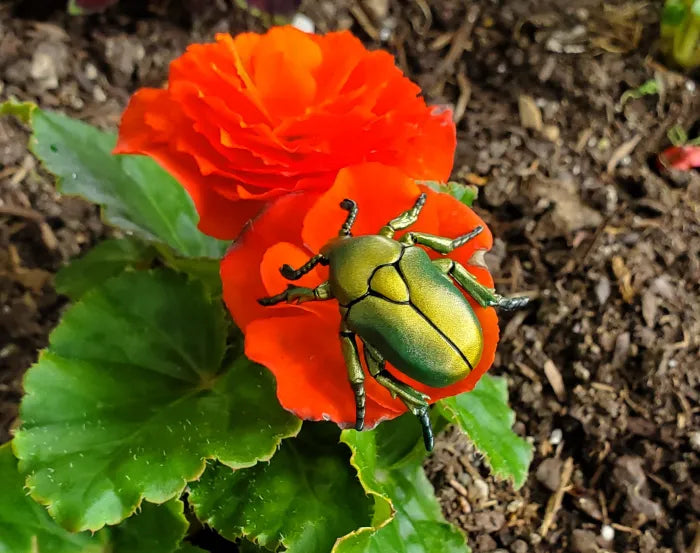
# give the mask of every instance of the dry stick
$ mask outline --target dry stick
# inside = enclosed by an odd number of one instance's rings
[[[559,485],[554,493],[550,498],[547,504],[545,515],[539,531],[541,538],[546,536],[553,522],[554,518],[561,506],[562,500],[570,481],[573,471],[573,459],[570,457],[566,459],[562,468]]]
[[[689,549],[688,548],[688,553],[700,553],[700,523],[696,523],[696,532],[692,543]]]
[[[451,46],[442,62],[438,65],[434,72],[435,75],[440,76],[451,71],[455,63],[461,56],[464,50],[467,46],[473,30],[480,14],[480,7],[475,4],[470,8],[464,21],[454,35]]]

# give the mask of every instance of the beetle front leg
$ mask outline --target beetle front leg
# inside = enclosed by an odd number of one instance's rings
[[[269,306],[284,302],[297,304],[309,301],[321,301],[333,298],[328,280],[313,289],[304,287],[295,286],[290,284],[284,292],[273,296],[261,298],[256,301],[264,306]]]
[[[523,307],[528,304],[531,298],[525,297],[505,298],[493,290],[479,283],[475,276],[470,273],[464,266],[453,260],[448,258],[434,260],[433,264],[437,267],[446,275],[450,276],[483,307],[496,307],[507,310],[513,310]]]
[[[369,372],[380,384],[389,390],[393,397],[398,397],[419,420],[422,425],[424,444],[427,451],[432,451],[434,444],[434,437],[429,416],[428,396],[419,392],[410,386],[400,381],[385,369],[385,361],[378,350],[364,341],[364,350],[365,358]]]
[[[450,253],[455,249],[465,244],[477,236],[483,231],[483,227],[477,226],[474,230],[466,234],[453,239],[420,232],[409,232],[402,236],[399,242],[410,246],[418,244],[423,245],[439,253],[445,254]]]
[[[329,261],[321,254],[317,254],[298,269],[295,269],[288,264],[285,264],[279,269],[281,274],[288,280],[297,280],[310,271],[318,264],[327,265]]]
[[[364,423],[366,404],[366,397],[364,385],[364,372],[361,364],[357,347],[356,335],[343,326],[340,333],[341,349],[348,373],[348,378],[354,393],[356,410],[355,429],[360,431],[364,428]]]
[[[386,225],[379,230],[378,234],[389,238],[393,238],[394,234],[397,230],[405,229],[415,223],[425,203],[427,197],[425,193],[422,193],[418,198],[412,208],[404,212],[397,217],[393,219]]]

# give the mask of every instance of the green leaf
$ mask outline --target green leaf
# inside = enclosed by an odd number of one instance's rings
[[[667,132],[667,136],[669,140],[673,146],[685,146],[688,142],[688,136],[686,132],[681,125],[673,125]]]
[[[124,239],[109,239],[99,243],[82,257],[74,260],[60,270],[55,277],[55,287],[58,292],[67,296],[76,301],[89,290],[94,287],[130,268],[148,268],[156,254],[155,249],[149,245],[133,239],[126,238]]]
[[[687,15],[688,11],[686,6],[684,0],[667,0],[662,11],[661,22],[662,25],[674,26],[674,27],[679,25],[683,22]]]
[[[198,478],[205,467],[205,458],[215,458],[234,468],[249,467],[272,456],[282,438],[298,433],[300,421],[282,409],[276,399],[272,374],[244,358],[223,362],[227,327],[221,303],[211,300],[201,284],[167,271],[125,272],[91,291],[66,312],[60,325],[51,333],[49,346],[28,372],[24,383],[26,392],[20,410],[23,425],[14,440],[22,472],[28,473],[27,485],[34,498],[47,505],[52,516],[70,530],[98,529],[105,524],[115,524],[134,512],[142,499],[159,504],[179,495],[187,482]]]
[[[178,548],[175,553],[210,553],[200,548],[187,543],[184,543]],[[243,553],[240,550],[239,553]]]
[[[478,196],[478,188],[473,185],[466,185],[453,181],[445,183],[437,181],[420,181],[420,184],[423,184],[438,192],[448,194],[469,207],[472,207],[474,201]]]
[[[9,115],[16,117],[21,121],[26,124],[30,123],[33,112],[37,108],[36,104],[29,102],[20,102],[12,100],[10,100],[0,103],[0,116]]]
[[[659,83],[654,79],[648,80],[638,87],[634,89],[630,89],[624,92],[620,98],[620,104],[623,105],[631,99],[638,99],[648,95],[655,95],[659,93]]]
[[[432,553],[436,551],[443,553],[465,553],[469,551],[465,537],[460,530],[445,521],[432,487],[422,470],[422,456],[417,454],[407,445],[421,441],[420,428],[408,426],[406,416],[392,421],[383,423],[372,431],[358,432],[354,430],[343,430],[341,441],[349,445],[353,453],[351,463],[357,468],[360,479],[368,493],[375,498],[375,511],[371,527],[362,528],[340,539],[332,553]],[[390,437],[398,435],[398,441],[391,442]],[[399,453],[393,448],[399,444]]]
[[[24,491],[24,479],[17,469],[17,463],[11,451],[10,442],[0,447],[0,511],[0,553],[107,553],[106,536],[101,534],[93,535],[89,533],[73,534],[60,527],[49,515],[44,508],[32,500]]]
[[[691,4],[691,6],[690,10],[692,15],[696,18],[700,18],[700,0],[693,0]]]
[[[438,407],[446,418],[460,427],[470,438],[476,447],[486,458],[496,476],[503,478],[512,478],[516,488],[522,487],[526,480],[533,453],[531,445],[512,431],[515,415],[508,405],[508,393],[506,380],[485,375],[472,391],[438,401]]]
[[[370,522],[370,503],[349,464],[349,453],[346,447],[337,443],[338,432],[336,427],[327,432],[323,424],[307,424],[297,439],[284,441],[279,451],[268,464],[259,464],[250,469],[233,471],[224,466],[218,465],[208,468],[201,480],[191,486],[190,500],[198,517],[229,539],[244,537],[272,550],[284,545],[288,553],[328,553],[338,537]]]
[[[36,108],[30,111],[33,134],[30,143],[32,151],[58,179],[57,188],[61,193],[81,196],[104,207],[105,221],[147,240],[162,241],[186,257],[220,257],[226,248],[226,243],[204,235],[197,228],[198,217],[191,200],[184,189],[171,176],[148,157],[129,155],[116,156],[111,153],[116,142],[116,136],[60,114]],[[17,104],[2,104],[0,110],[22,115],[28,110]]]
[[[179,499],[173,499],[161,505],[144,504],[140,512],[124,521],[110,532],[113,553],[173,553],[179,550],[188,529],[189,524],[184,515],[184,505]]]
[[[221,296],[222,290],[222,284],[220,274],[220,259],[204,258],[191,258],[175,256],[166,247],[158,247],[159,252],[164,264],[169,267],[179,272],[184,273],[201,282],[212,296]]]

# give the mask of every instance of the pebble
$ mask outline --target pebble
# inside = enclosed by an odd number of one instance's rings
[[[695,431],[690,433],[689,441],[692,448],[697,451],[700,451],[700,431]]]
[[[469,499],[473,502],[477,502],[482,501],[487,499],[489,494],[489,490],[488,485],[483,479],[477,478],[471,484],[468,489],[468,493]]]
[[[484,511],[482,512],[476,513],[474,519],[475,523],[483,532],[488,533],[496,532],[502,528],[506,523],[505,514],[499,511]]]
[[[603,539],[607,542],[611,542],[614,538],[615,534],[615,530],[610,525],[606,524],[601,527],[601,531],[600,534]]]
[[[552,432],[549,440],[551,444],[556,446],[557,445],[561,443],[563,438],[563,433],[561,429],[557,428],[555,428]]]
[[[580,529],[575,529],[572,534],[571,551],[575,553],[597,553],[598,549],[596,542],[596,536],[594,532]]]
[[[475,545],[475,550],[480,553],[492,553],[497,546],[496,542],[490,535],[486,534],[481,534],[476,538]]]
[[[305,15],[300,13],[296,13],[292,20],[292,26],[301,31],[307,33],[314,33],[315,29],[315,25],[313,21],[309,17]]]
[[[513,543],[510,548],[511,553],[527,553],[528,551],[528,544],[524,541],[519,539],[514,542]]]
[[[556,491],[559,485],[560,479],[561,477],[562,463],[561,459],[557,458],[549,458],[542,461],[538,467],[536,473],[537,480],[544,486],[551,491]]]

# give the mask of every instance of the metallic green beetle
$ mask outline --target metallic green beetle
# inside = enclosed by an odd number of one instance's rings
[[[291,285],[282,293],[257,300],[264,305],[338,299],[342,319],[340,331],[341,346],[356,404],[356,430],[363,430],[365,407],[364,372],[360,361],[356,338],[363,340],[365,361],[370,374],[404,404],[421,421],[426,449],[433,448],[433,434],[429,419],[428,397],[402,382],[385,369],[386,360],[407,376],[431,387],[444,387],[464,379],[480,360],[483,347],[483,336],[479,321],[469,303],[454,283],[452,278],[481,305],[512,309],[524,306],[530,299],[525,297],[507,299],[481,284],[463,266],[449,258],[431,260],[421,245],[445,255],[477,236],[484,229],[479,226],[469,233],[454,239],[417,232],[407,232],[398,240],[393,239],[395,232],[416,223],[427,196],[421,193],[413,207],[392,220],[375,235],[352,237],[351,230],[359,209],[354,201],[346,199],[339,206],[349,212],[338,236],[329,241],[320,252],[297,270],[285,264],[279,270],[287,280],[296,280],[320,264],[329,266],[330,279],[313,289]]]

